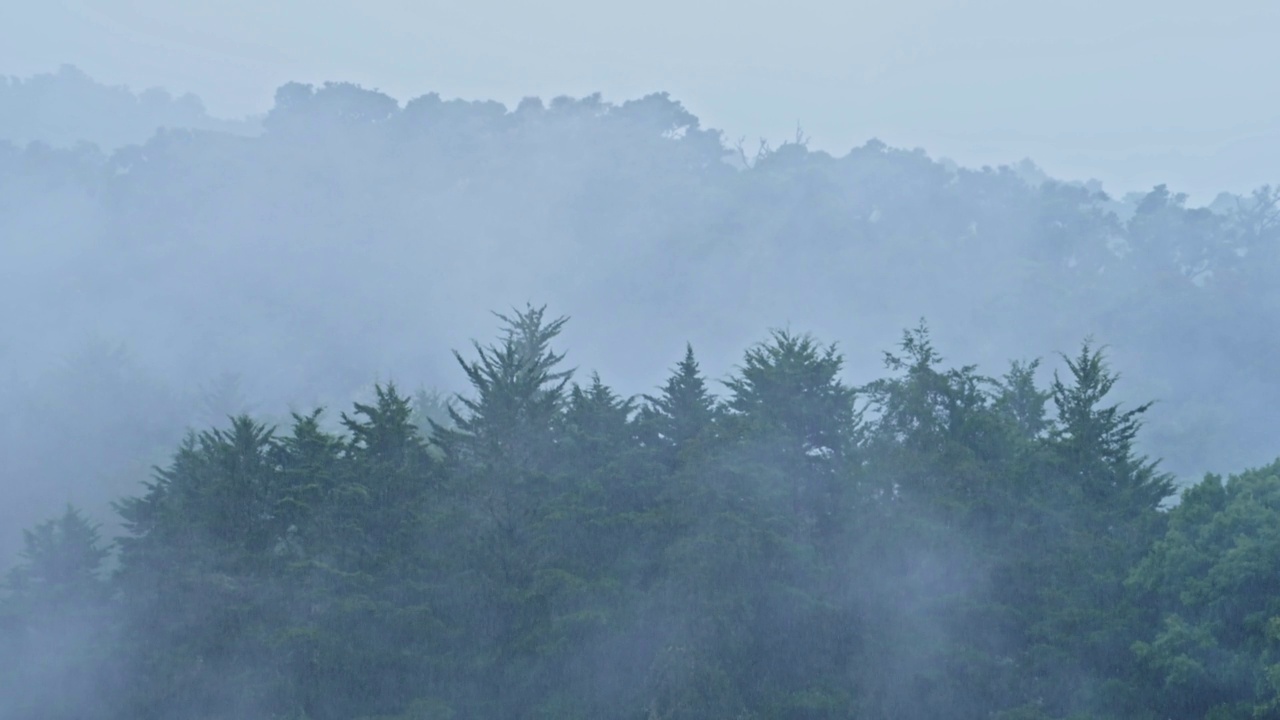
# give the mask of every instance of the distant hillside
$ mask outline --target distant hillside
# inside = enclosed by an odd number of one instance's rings
[[[13,410],[0,424],[0,473],[28,479],[0,524],[48,516],[70,497],[102,502],[134,489],[187,423],[215,422],[237,408],[234,387],[274,417],[316,403],[344,406],[378,379],[455,391],[465,382],[452,356],[499,312],[532,301],[573,317],[565,336],[576,367],[609,369],[606,381],[628,394],[652,391],[691,339],[712,379],[726,377],[764,327],[787,327],[840,343],[853,385],[879,377],[883,352],[924,317],[947,363],[974,364],[996,376],[1010,357],[1041,356],[1049,373],[1088,336],[1108,348],[1128,404],[1157,400],[1161,410],[1137,442],[1180,476],[1266,463],[1274,451],[1280,399],[1274,361],[1280,350],[1280,226],[1274,189],[1197,208],[1166,186],[1118,201],[1092,185],[1047,180],[1032,167],[968,169],[872,141],[839,157],[795,143],[741,153],[665,93],[613,105],[596,97],[524,101],[516,107],[422,96],[406,103],[353,85],[281,87],[258,136],[206,129],[143,130],[134,104],[92,115],[151,138],[113,152],[0,144],[0,305],[10,309],[0,344],[0,401]]]
[[[35,141],[57,146],[69,146],[82,142],[92,143],[106,150],[144,142],[160,128],[215,130],[241,134],[257,132],[256,122],[218,119],[208,115],[200,99],[189,93],[176,98],[164,89],[153,88],[137,92],[127,87],[102,85],[76,67],[64,65],[55,72],[21,78],[0,76],[0,138],[21,146]]]

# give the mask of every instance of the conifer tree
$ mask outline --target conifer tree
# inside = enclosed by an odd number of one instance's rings
[[[474,595],[467,622],[474,632],[472,652],[481,666],[483,694],[476,701],[491,704],[492,712],[503,715],[533,701],[552,678],[539,673],[552,671],[553,664],[535,662],[537,658],[553,654],[556,599],[579,582],[577,576],[565,570],[565,559],[552,530],[559,526],[555,511],[566,499],[561,448],[567,392],[573,371],[558,368],[564,357],[550,348],[568,318],[545,320],[545,308],[528,307],[512,316],[498,315],[505,325],[499,343],[488,346],[474,345],[478,357],[470,362],[454,352],[472,387],[472,396],[458,396],[459,407],[450,411],[455,428],[432,426],[464,513],[464,546]]]
[[[1157,470],[1157,463],[1137,454],[1134,445],[1144,415],[1153,405],[1149,402],[1124,411],[1118,405],[1102,405],[1119,377],[1109,370],[1103,351],[1085,342],[1075,358],[1064,358],[1072,377],[1067,383],[1056,374],[1051,388],[1053,401],[1057,409],[1057,424],[1052,438],[1055,449],[1073,475],[1086,500],[1130,515],[1155,508],[1173,493],[1172,477]]]
[[[691,344],[686,346],[685,354],[663,386],[658,396],[644,396],[647,403],[642,412],[641,422],[652,436],[652,441],[667,451],[663,453],[671,462],[681,450],[690,448],[691,444],[710,429],[717,416],[716,399],[709,393]]]
[[[24,546],[19,563],[0,586],[0,699],[5,717],[60,720],[82,717],[85,709],[103,705],[98,696],[110,691],[114,636],[114,604],[102,571],[109,552],[100,537],[99,528],[75,508],[69,505],[61,515],[23,531]]]

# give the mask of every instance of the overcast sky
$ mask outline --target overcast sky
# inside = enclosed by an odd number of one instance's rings
[[[195,92],[215,115],[237,116],[266,110],[275,88],[286,81],[350,80],[405,99],[426,93],[514,102],[524,96],[583,95],[597,91],[616,101],[663,89],[732,139],[766,137],[776,142],[793,136],[798,122],[815,146],[840,154],[874,136],[894,145],[918,146],[968,165],[1010,163],[1028,155],[1056,177],[1101,178],[1112,191],[1139,189],[1163,181],[1207,201],[1217,188],[1239,191],[1280,179],[1280,93],[1276,92],[1280,52],[1280,3],[1267,0],[1072,0],[946,0],[735,2],[656,0],[623,4],[581,0],[530,2],[395,0],[222,0],[200,3],[165,0],[11,0],[0,4],[0,74],[26,76],[68,63],[107,83]]]

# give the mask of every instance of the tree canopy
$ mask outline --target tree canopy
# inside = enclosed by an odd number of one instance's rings
[[[1195,208],[1175,187],[1111,196],[1095,183],[1050,179],[1031,164],[971,169],[873,140],[838,156],[796,140],[747,154],[664,92],[617,103],[595,96],[502,103],[423,96],[405,102],[349,83],[286,84],[262,122],[230,127],[207,118],[194,100],[91,86],[73,71],[1,85],[0,186],[0,307],[9,308],[0,347],[0,474],[16,489],[0,506],[0,560],[15,559],[0,589],[0,707],[17,718],[1005,718],[1269,717],[1278,711],[1273,501],[1280,473],[1271,464],[1280,393],[1273,376],[1280,316],[1280,192],[1270,186]],[[59,127],[32,98],[68,94],[82,122],[109,119],[95,145],[82,127]],[[492,306],[507,307],[494,341],[466,343]],[[1261,468],[1193,483],[1204,469]],[[572,324],[525,299],[575,310]]]
[[[139,493],[116,503],[124,533],[112,544],[75,508],[24,533],[24,552],[0,592],[1,696],[14,718],[382,718],[514,717],[1061,718],[1266,717],[1277,707],[1274,497],[1280,497],[1280,472],[1273,466],[1199,483],[1174,504],[1171,479],[1135,449],[1150,404],[1128,407],[1111,399],[1118,381],[1104,350],[1086,341],[1043,388],[1034,362],[1016,362],[998,379],[971,366],[949,367],[922,324],[885,355],[887,377],[858,387],[846,383],[840,349],[804,333],[779,329],[748,349],[717,395],[689,345],[655,394],[628,399],[594,374],[581,382],[558,345],[567,320],[528,306],[504,315],[497,340],[456,358],[472,389],[422,410],[393,384],[380,384],[333,424],[320,409],[275,427],[243,414],[187,437]]]

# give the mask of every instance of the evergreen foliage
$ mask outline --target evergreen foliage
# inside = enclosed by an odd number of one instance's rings
[[[0,594],[0,688],[12,718],[625,718],[1071,718],[1269,718],[1280,705],[1280,594],[1274,569],[1280,557],[1280,465],[1204,480],[1171,506],[1172,480],[1134,449],[1150,404],[1127,408],[1110,400],[1118,380],[1102,351],[1087,341],[1045,388],[1038,383],[1039,362],[1016,362],[998,379],[969,366],[948,367],[923,324],[885,356],[888,377],[857,387],[843,380],[843,355],[808,335],[778,330],[747,351],[720,398],[712,394],[690,347],[654,396],[623,398],[595,374],[579,385],[554,346],[566,321],[529,306],[503,316],[499,339],[456,358],[472,389],[451,401],[379,385],[328,431],[321,411],[294,415],[286,432],[244,415],[188,437],[138,494],[116,504],[124,528],[114,558],[93,524],[74,508],[23,533],[25,552]]]

